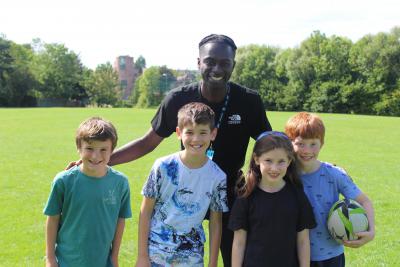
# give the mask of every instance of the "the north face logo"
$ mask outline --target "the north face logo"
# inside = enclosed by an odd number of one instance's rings
[[[238,114],[234,114],[228,117],[228,124],[241,124],[241,116]]]

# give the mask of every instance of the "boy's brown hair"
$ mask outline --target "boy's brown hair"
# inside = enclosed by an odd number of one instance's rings
[[[213,110],[207,105],[199,102],[193,102],[183,106],[178,112],[178,126],[181,130],[187,125],[192,124],[190,125],[197,124],[204,124],[209,125],[210,129],[213,130],[215,126],[215,114]]]
[[[76,144],[77,148],[80,149],[82,140],[86,142],[95,141],[102,141],[111,140],[112,146],[112,151],[116,147],[118,138],[116,130],[112,123],[99,117],[91,117],[81,123],[78,128],[76,132],[76,138],[75,136]]]
[[[288,137],[293,141],[295,139],[299,136],[305,139],[318,138],[322,144],[324,143],[325,129],[324,125],[320,117],[314,114],[306,112],[299,112],[288,120],[285,126],[285,132]]]

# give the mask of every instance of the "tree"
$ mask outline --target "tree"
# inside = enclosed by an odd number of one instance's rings
[[[389,33],[379,33],[375,35],[368,35],[359,40],[352,48],[350,56],[350,61],[356,81],[363,86],[364,96],[358,100],[362,103],[360,110],[356,110],[357,113],[368,113],[391,114],[384,103],[389,103],[388,99],[396,95],[396,90],[398,90],[398,81],[400,77],[400,49],[399,28],[395,28]]]
[[[162,75],[160,73],[159,67],[150,67],[144,71],[144,73],[140,76],[136,82],[138,84],[136,89],[138,94],[137,107],[146,107],[155,106],[159,104],[163,96],[162,91],[160,87],[160,83]]]
[[[141,54],[136,60],[134,64],[135,68],[138,69],[140,74],[142,74],[144,69],[146,68],[146,61],[145,59]]]
[[[109,105],[116,105],[117,101],[121,99],[121,91],[119,88],[118,75],[109,62],[105,64],[101,64],[96,67],[95,72],[89,69],[85,69],[84,74],[84,80],[83,84],[86,89],[89,99],[90,103],[100,106]]]
[[[75,96],[81,95],[81,89],[80,84],[82,77],[82,72],[83,68],[78,55],[61,44],[44,44],[44,49],[37,52],[37,56],[35,57],[34,68],[34,74],[40,85],[38,86],[39,97],[46,98],[53,98],[64,99],[65,101],[72,100],[76,100]]]
[[[249,45],[250,46],[240,47],[237,51],[235,68],[232,75],[232,80],[250,88],[256,89],[260,94],[265,105],[270,109],[276,109],[275,100],[276,91],[281,87],[280,83],[276,76],[274,62],[279,49],[267,46]]]

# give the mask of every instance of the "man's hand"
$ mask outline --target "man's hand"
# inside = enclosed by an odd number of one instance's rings
[[[68,170],[75,166],[79,166],[82,162],[82,160],[77,160],[79,161],[74,161],[69,163],[67,167],[66,166],[65,170]]]

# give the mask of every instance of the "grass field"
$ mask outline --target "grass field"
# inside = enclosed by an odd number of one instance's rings
[[[43,266],[45,249],[44,234],[44,225],[45,217],[42,213],[54,175],[65,167],[68,162],[77,159],[74,137],[75,130],[81,121],[90,116],[99,115],[113,121],[119,132],[119,146],[144,134],[150,126],[150,121],[156,110],[124,109],[73,109],[55,108],[41,109],[0,109],[0,266]],[[322,160],[335,163],[345,168],[359,186],[373,201],[376,214],[376,237],[373,242],[359,249],[346,249],[347,266],[400,266],[400,174],[400,118],[329,114],[321,114],[327,129],[326,140],[320,156]],[[120,267],[133,266],[136,258],[138,214],[141,199],[140,190],[154,160],[158,157],[175,151],[180,147],[177,139],[173,136],[166,140],[154,151],[145,157],[134,162],[115,167],[128,176],[131,188],[131,201],[133,212],[133,218],[127,221],[120,257]],[[275,130],[282,130],[285,122],[294,113],[269,112],[268,116]]]

